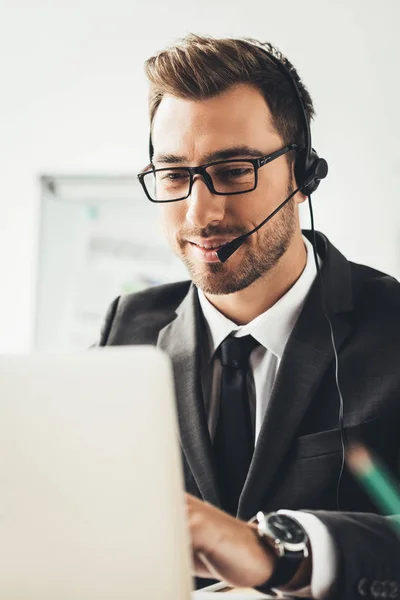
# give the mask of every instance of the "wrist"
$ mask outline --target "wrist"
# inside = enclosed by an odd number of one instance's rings
[[[262,544],[258,537],[256,528],[242,521],[236,520],[236,527],[232,529],[223,536],[219,544],[209,551],[207,558],[209,564],[222,573],[222,578],[230,585],[242,587],[256,587],[263,584],[265,580],[270,578],[274,570],[277,559],[273,552]]]
[[[263,560],[260,561],[260,567],[258,581],[255,582],[253,587],[263,586],[272,576],[277,568],[278,558],[271,548],[263,542],[260,538],[258,534],[257,527],[253,524],[249,524],[251,529],[254,542],[258,550],[263,556]]]

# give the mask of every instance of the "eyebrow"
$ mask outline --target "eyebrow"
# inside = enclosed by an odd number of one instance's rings
[[[250,147],[245,145],[220,150],[206,154],[203,158],[204,164],[215,161],[239,157],[262,157],[264,152],[259,149]],[[169,164],[183,164],[188,162],[188,160],[185,156],[181,156],[173,154],[156,154],[153,159],[154,162]]]

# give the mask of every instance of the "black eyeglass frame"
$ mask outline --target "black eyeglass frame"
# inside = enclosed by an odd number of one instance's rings
[[[225,196],[230,195],[237,195],[254,191],[257,187],[258,183],[258,169],[262,167],[292,150],[296,150],[300,147],[296,144],[290,144],[270,154],[258,158],[228,159],[217,161],[194,167],[167,167],[159,169],[153,168],[149,170],[144,170],[136,175],[148,199],[154,203],[167,203],[181,201],[187,199],[191,194],[194,181],[194,175],[198,174],[202,176],[207,187],[212,194]],[[255,173],[254,187],[248,190],[236,192],[218,192],[215,190],[211,176],[207,173],[206,169],[212,166],[229,163],[242,163],[247,162],[253,165]],[[166,171],[175,171],[179,171],[183,170],[189,172],[189,189],[187,195],[176,199],[168,200],[154,200],[149,194],[144,180],[145,176],[151,173]]]

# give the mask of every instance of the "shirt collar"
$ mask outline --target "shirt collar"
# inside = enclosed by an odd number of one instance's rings
[[[273,306],[246,325],[237,325],[217,310],[207,299],[202,291],[198,289],[199,300],[205,321],[209,342],[209,362],[213,357],[214,353],[223,340],[232,333],[239,337],[251,335],[265,348],[281,359],[286,345],[312,285],[316,276],[316,268],[313,255],[313,248],[310,242],[303,236],[304,243],[307,251],[307,259],[305,267],[299,278],[286,294],[279,299]]]

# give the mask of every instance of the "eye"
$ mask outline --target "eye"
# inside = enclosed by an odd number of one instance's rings
[[[221,165],[215,166],[211,173],[213,176],[218,178],[222,180],[225,179],[225,180],[230,179],[230,180],[247,178],[252,177],[254,173],[254,169],[252,164],[246,163],[229,163]]]
[[[252,173],[252,169],[247,167],[246,168],[242,168],[238,167],[239,168],[229,169],[226,174],[230,177],[239,177],[248,174]]]
[[[187,172],[183,172],[179,171],[178,172],[174,171],[169,171],[171,172],[163,172],[160,174],[162,180],[168,180],[173,181],[185,178],[189,177],[188,176]]]

